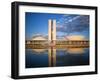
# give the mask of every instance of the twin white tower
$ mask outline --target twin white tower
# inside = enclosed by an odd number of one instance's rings
[[[49,40],[52,45],[56,45],[56,20],[53,20],[49,19],[48,22],[48,42]],[[56,49],[48,49],[49,55],[49,66],[51,67],[52,66],[56,66]]]
[[[56,39],[56,20],[53,20],[49,19],[48,22],[48,41],[55,41]]]

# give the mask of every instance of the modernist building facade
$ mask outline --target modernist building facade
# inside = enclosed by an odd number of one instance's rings
[[[41,35],[42,36],[36,36],[34,37],[30,40],[26,40],[26,45],[32,45],[30,46],[35,45],[33,46],[38,45],[40,47],[44,45],[48,45],[52,43],[55,45],[60,45],[58,46],[63,45],[78,46],[76,45],[83,46],[89,46],[89,41],[87,40],[82,39],[78,40],[77,39],[75,40],[70,40],[69,38],[69,40],[63,37],[63,39],[61,40],[57,39],[56,36],[56,20],[53,20],[49,19],[48,22],[48,36],[46,39],[45,37]]]
[[[51,20],[51,18],[48,22],[48,41],[52,41],[56,40],[56,20]]]

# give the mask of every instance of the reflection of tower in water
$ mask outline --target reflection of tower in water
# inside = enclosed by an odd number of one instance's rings
[[[49,67],[56,66],[56,49],[54,49],[54,47],[56,44],[56,20],[51,20],[51,18],[48,22],[48,40],[50,44],[50,49],[48,49],[48,52],[49,56],[48,54],[49,58],[48,56],[49,62]]]
[[[49,63],[49,67],[56,66],[56,49],[55,49],[51,48],[53,49],[48,49],[48,57]]]

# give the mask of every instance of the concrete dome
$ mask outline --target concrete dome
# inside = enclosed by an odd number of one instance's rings
[[[71,36],[67,36],[67,39],[70,40],[85,40],[85,37],[81,35],[73,35]]]
[[[33,37],[32,40],[47,40],[45,37],[41,36],[36,36],[38,37]]]

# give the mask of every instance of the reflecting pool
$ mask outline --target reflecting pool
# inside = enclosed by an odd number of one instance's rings
[[[89,48],[70,48],[58,49],[54,48],[44,49],[28,49],[27,47],[26,51],[25,56],[26,54],[25,59],[25,67],[28,68],[32,68],[47,67],[51,67],[66,66],[76,66],[85,65],[89,65]]]

